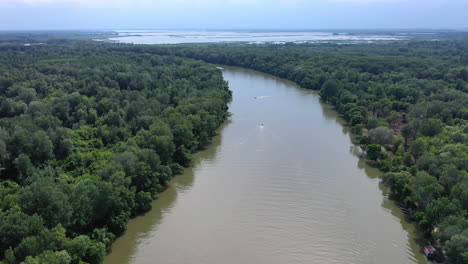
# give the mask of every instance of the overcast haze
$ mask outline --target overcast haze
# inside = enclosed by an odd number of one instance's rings
[[[56,29],[335,29],[402,29],[468,29],[468,0],[301,0],[152,0],[0,0],[0,30]]]

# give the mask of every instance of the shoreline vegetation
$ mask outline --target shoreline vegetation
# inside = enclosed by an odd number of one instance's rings
[[[70,40],[55,40],[45,45],[0,45],[0,128],[0,223],[2,264],[35,263],[100,263],[116,236],[123,232],[129,218],[150,209],[152,199],[172,176],[190,163],[190,154],[208,143],[215,130],[228,116],[227,103],[232,96],[218,69],[204,62],[248,68],[290,80],[305,88],[319,91],[322,99],[333,106],[348,123],[370,160],[385,173],[382,180],[391,189],[392,195],[407,211],[408,218],[415,222],[426,240],[434,245],[450,263],[468,263],[468,255],[468,107],[468,42],[460,40],[403,42],[343,45],[330,43],[314,44],[255,45],[235,44],[133,45]]]
[[[192,59],[135,52],[129,47],[116,49],[112,46],[95,42],[65,42],[53,44],[28,46],[20,45],[4,45],[0,47],[0,257],[2,264],[101,263],[116,237],[124,232],[130,218],[148,211],[155,196],[164,189],[170,179],[190,164],[192,153],[208,145],[217,128],[229,117],[227,105],[232,95],[220,72],[209,64]]]
[[[333,106],[346,121],[370,160],[385,173],[381,181],[391,189],[391,197],[399,203],[408,220],[416,223],[428,245],[432,245],[438,249],[438,254],[429,254],[429,258],[452,263],[468,263],[468,172],[468,43],[464,41],[417,41],[379,44],[344,45],[329,44],[315,45],[260,45],[254,46],[217,44],[211,45],[148,46],[156,53],[193,58],[216,64],[243,67],[274,75],[294,82],[304,88],[320,91],[321,99]]]

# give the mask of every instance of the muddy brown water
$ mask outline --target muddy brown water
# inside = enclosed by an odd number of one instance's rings
[[[330,107],[321,103],[317,94],[301,88],[290,82],[257,72],[238,68],[226,67],[222,72],[233,93],[233,100],[230,106],[232,117],[219,130],[219,134],[207,149],[194,155],[193,166],[174,179],[167,190],[155,200],[151,211],[130,221],[126,233],[115,242],[111,253],[105,258],[105,264],[148,264],[152,263],[175,264],[263,263],[267,264],[332,263],[426,263],[416,242],[417,237],[413,226],[405,222],[401,211],[383,195],[384,188],[378,183],[380,172],[359,159],[359,148],[353,145],[348,130]]]

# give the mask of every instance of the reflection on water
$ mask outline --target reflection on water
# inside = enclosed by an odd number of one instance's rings
[[[104,262],[110,264],[139,263],[201,263],[205,264],[226,263],[266,263],[270,264],[303,263],[425,263],[416,245],[414,227],[403,220],[403,216],[394,203],[381,194],[386,191],[379,183],[380,172],[359,158],[359,149],[352,144],[348,129],[343,129],[342,122],[330,106],[321,103],[316,93],[299,88],[292,83],[256,72],[226,66],[222,73],[233,91],[233,100],[229,108],[232,113],[231,122],[220,129],[220,134],[209,148],[195,155],[193,166],[182,175],[175,178],[171,185],[153,204],[153,210],[144,216],[131,221],[127,232],[117,240],[112,252]]]

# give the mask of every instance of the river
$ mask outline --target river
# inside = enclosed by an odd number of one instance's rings
[[[401,211],[384,196],[378,177],[380,173],[358,157],[358,148],[353,145],[348,130],[330,107],[321,103],[316,93],[298,87],[293,83],[254,71],[236,68],[226,67],[222,73],[233,93],[233,100],[230,106],[232,117],[219,130],[219,134],[207,149],[194,155],[193,166],[172,181],[168,189],[153,202],[153,209],[145,215],[131,220],[126,233],[115,242],[111,254],[106,257],[105,264],[151,264],[155,263],[174,264],[223,264],[256,263],[262,264],[349,263],[426,263],[415,241],[416,237],[414,227],[404,221]]]

